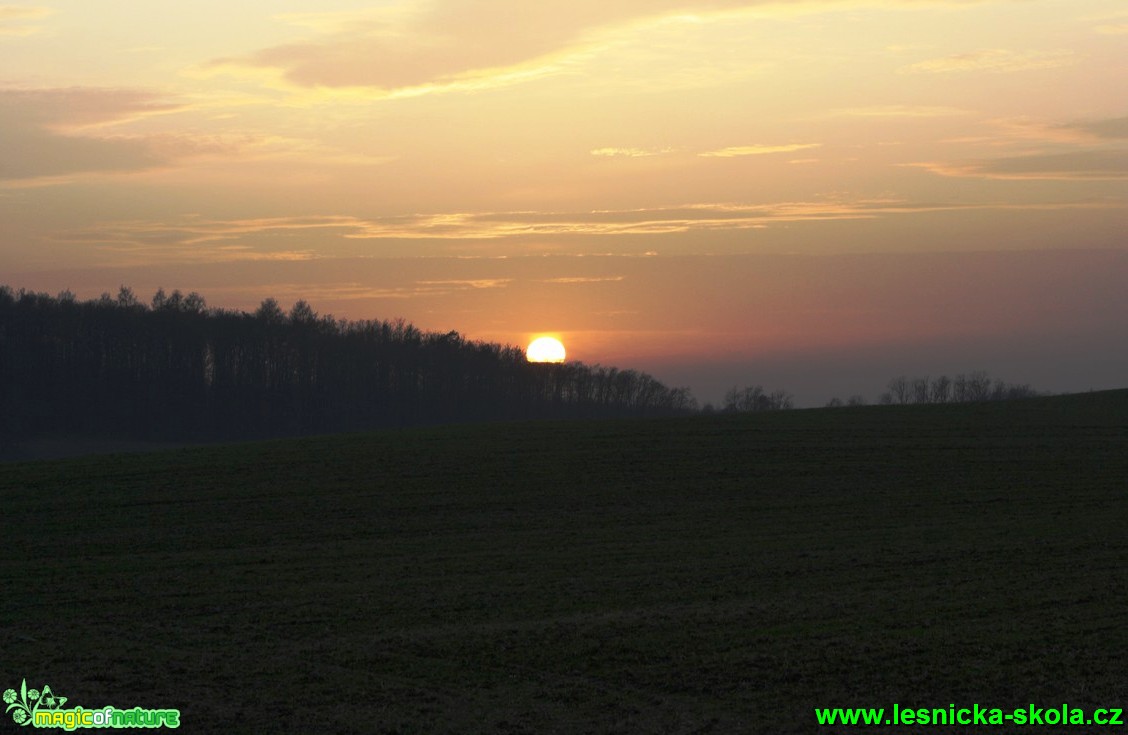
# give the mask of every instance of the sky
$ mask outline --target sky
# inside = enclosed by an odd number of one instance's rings
[[[267,296],[350,319],[405,318],[422,328],[522,346],[541,333],[560,337],[573,360],[642,370],[715,403],[729,386],[790,390],[801,407],[859,393],[873,401],[891,377],[982,371],[1056,393],[1128,386],[1128,8],[1122,0],[398,0],[0,1],[0,284],[91,298],[126,284],[146,298],[159,287],[200,292],[211,306],[252,310]]]

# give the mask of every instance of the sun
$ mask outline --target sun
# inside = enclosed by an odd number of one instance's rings
[[[535,339],[528,346],[526,351],[527,361],[537,363],[560,363],[564,362],[566,355],[564,346],[558,339],[546,336]]]

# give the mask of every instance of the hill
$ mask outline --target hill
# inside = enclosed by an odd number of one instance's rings
[[[44,682],[75,704],[180,708],[187,732],[571,733],[832,732],[816,725],[815,707],[1072,707],[1123,707],[1128,626],[1128,537],[1124,529],[1128,449],[1128,390],[1000,403],[856,408],[662,419],[457,426],[9,465],[0,478],[6,548],[0,563],[0,628],[5,650],[0,688]]]

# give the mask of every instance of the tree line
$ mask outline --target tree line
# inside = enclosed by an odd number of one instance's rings
[[[735,387],[728,390],[725,394],[721,410],[726,413],[741,412],[754,412],[784,410],[792,409],[794,405],[794,397],[789,393],[783,390],[775,390],[768,393],[761,385],[751,385],[743,388]]]
[[[962,403],[1023,399],[1044,395],[1027,384],[1009,383],[1000,379],[993,379],[983,370],[967,373],[961,373],[952,378],[944,375],[934,378],[927,376],[910,377],[902,375],[891,379],[887,385],[887,390],[878,395],[878,403],[882,405],[896,405]],[[859,395],[853,395],[844,403],[839,397],[832,398],[825,406],[832,407],[867,405],[865,399]]]
[[[885,391],[879,397],[879,403],[885,405],[939,403],[966,403],[988,401],[1011,400],[1034,397],[1041,395],[1028,384],[1012,384],[999,379],[993,379],[984,371],[957,374],[954,379],[944,374],[936,378],[899,376],[890,380]]]
[[[117,294],[80,302],[70,291],[53,296],[0,286],[0,439],[9,442],[33,437],[91,435],[170,440],[223,440],[359,430],[455,422],[544,418],[623,417],[683,414],[697,409],[688,388],[670,388],[643,372],[578,363],[532,364],[520,347],[468,340],[456,332],[424,332],[401,319],[353,321],[318,315],[306,301],[299,301],[286,313],[274,299],[265,299],[254,313],[210,308],[199,294],[159,291],[146,304],[124,285]]]
[[[965,403],[1022,399],[1044,395],[1027,384],[1009,383],[999,379],[992,379],[984,370],[957,374],[954,379],[944,375],[935,378],[899,376],[890,380],[885,391],[878,396],[879,405],[899,405],[941,403]],[[794,407],[794,397],[784,390],[766,391],[759,384],[742,388],[734,387],[726,392],[720,411],[727,413],[786,410]],[[866,406],[868,401],[861,395],[855,394],[844,400],[834,396],[824,405],[828,408]],[[718,409],[707,403],[702,412],[711,413]]]

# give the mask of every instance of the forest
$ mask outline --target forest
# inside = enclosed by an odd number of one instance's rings
[[[57,296],[0,286],[0,444],[41,437],[93,435],[168,441],[214,441],[301,435],[460,422],[526,419],[636,417],[683,414],[697,409],[688,388],[670,388],[643,372],[580,363],[532,364],[519,347],[467,340],[457,332],[427,333],[402,320],[345,320],[317,314],[306,301],[298,301],[287,314],[274,299],[265,299],[255,313],[209,308],[200,294],[158,291],[147,305],[124,285],[117,294],[82,302],[66,291]]]

